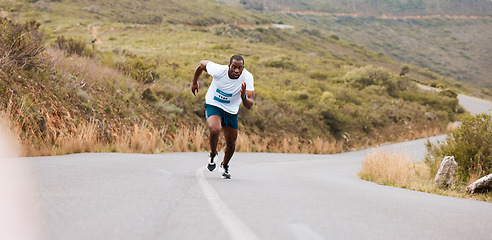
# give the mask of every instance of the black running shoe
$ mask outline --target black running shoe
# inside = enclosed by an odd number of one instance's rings
[[[231,177],[231,175],[229,171],[229,166],[227,165],[223,165],[221,164],[219,168],[219,170],[222,174],[221,175],[223,179],[230,179]]]
[[[209,158],[208,166],[207,167],[209,171],[214,171],[216,167],[216,162],[215,164],[214,159],[218,154],[217,152],[216,154],[210,153]]]

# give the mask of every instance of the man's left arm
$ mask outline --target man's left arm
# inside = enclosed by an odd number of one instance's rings
[[[243,83],[241,86],[241,97],[243,105],[244,106],[248,109],[252,109],[251,108],[254,104],[255,95],[254,91],[246,90],[246,83]]]

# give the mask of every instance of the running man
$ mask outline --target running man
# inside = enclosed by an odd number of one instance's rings
[[[212,81],[206,95],[206,99],[205,104],[207,123],[209,130],[210,153],[209,157],[208,168],[212,172],[216,167],[214,160],[218,155],[217,146],[221,130],[223,131],[226,142],[226,147],[223,160],[218,169],[222,174],[222,178],[230,179],[229,163],[235,151],[235,145],[238,133],[238,112],[241,102],[248,110],[254,105],[254,82],[253,75],[244,68],[244,58],[239,55],[235,55],[230,58],[230,65],[220,65],[207,60],[200,61],[195,71],[191,88],[192,93],[196,96],[199,90],[198,79],[204,70],[213,77]]]

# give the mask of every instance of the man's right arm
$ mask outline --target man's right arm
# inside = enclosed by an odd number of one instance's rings
[[[209,61],[207,60],[204,60],[200,61],[195,71],[191,88],[192,93],[196,96],[196,93],[198,93],[199,89],[198,79],[200,75],[201,75],[203,71],[207,72],[206,67],[206,66]]]

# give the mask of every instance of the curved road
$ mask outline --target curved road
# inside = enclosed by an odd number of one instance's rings
[[[260,153],[236,153],[231,164],[232,180],[221,180],[219,173],[204,171],[207,153],[176,153],[147,155],[141,154],[95,153],[50,157],[25,158],[34,173],[37,189],[36,199],[42,212],[41,224],[45,239],[300,239],[491,239],[492,204],[484,202],[441,196],[380,185],[360,180],[356,175],[368,150],[331,155],[278,154]],[[420,160],[425,156],[425,139],[381,147],[395,151],[406,150]],[[460,97],[460,103],[468,109],[477,105],[476,101]],[[442,136],[429,139],[436,142]]]

